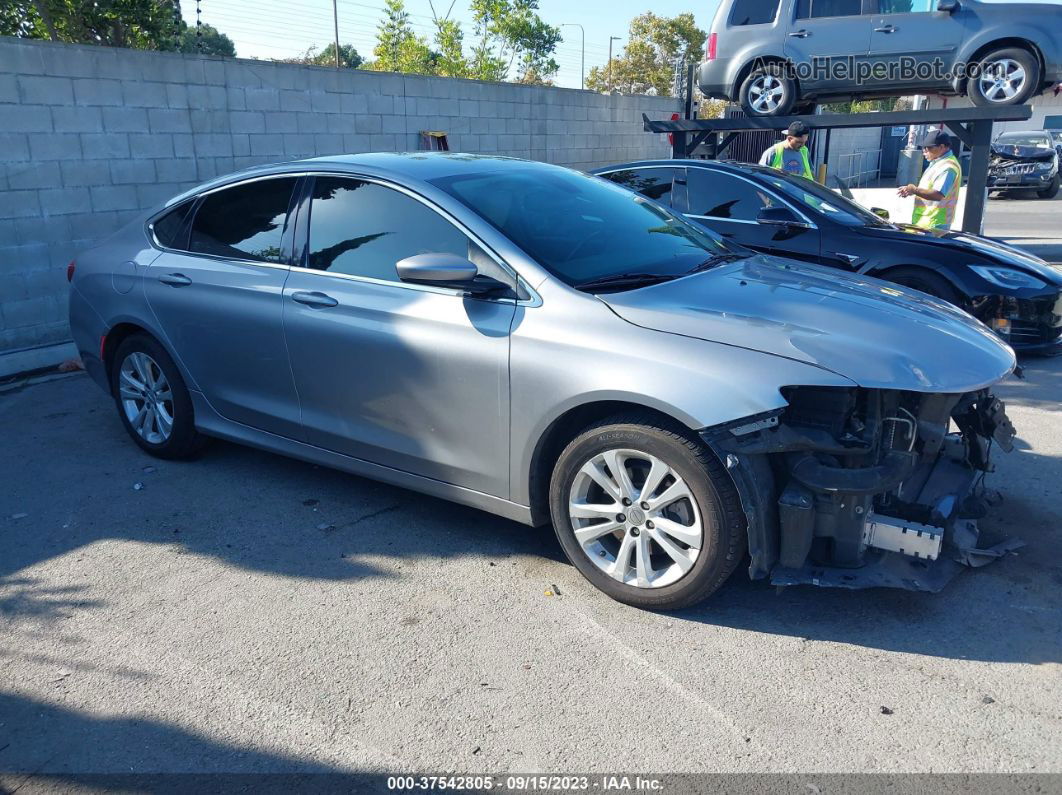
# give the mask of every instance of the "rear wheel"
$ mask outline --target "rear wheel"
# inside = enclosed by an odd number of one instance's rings
[[[978,63],[978,68],[967,82],[967,93],[976,106],[996,106],[1017,105],[1026,102],[1040,85],[1040,65],[1037,57],[1027,50],[1017,47],[1008,47],[987,52]]]
[[[735,570],[746,549],[746,524],[735,488],[719,461],[695,438],[679,427],[670,427],[647,415],[613,417],[587,429],[566,447],[555,466],[550,489],[551,514],[557,536],[570,561],[591,583],[614,599],[640,608],[676,609],[698,602],[714,592]]]
[[[960,305],[959,296],[954,287],[943,278],[933,272],[919,268],[899,268],[882,274],[882,278],[915,289],[955,305]]]
[[[158,342],[147,335],[134,334],[121,342],[114,356],[111,372],[111,385],[119,416],[128,433],[142,449],[154,456],[167,459],[186,458],[201,449],[205,440],[195,429],[191,399],[179,371],[171,358]]]
[[[1060,187],[1060,177],[1057,173],[1048,187],[1038,191],[1038,197],[1045,199],[1052,199],[1058,194]]]
[[[749,117],[760,116],[780,116],[790,114],[798,98],[796,82],[785,74],[782,64],[769,64],[752,71],[739,88],[739,101],[743,110]]]

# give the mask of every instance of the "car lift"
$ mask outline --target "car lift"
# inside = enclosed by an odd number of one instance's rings
[[[999,121],[1024,121],[1030,119],[1032,110],[1028,105],[996,107],[976,107],[933,110],[876,112],[721,119],[694,119],[687,100],[684,119],[652,121],[643,113],[644,130],[648,132],[672,134],[672,158],[688,159],[698,147],[704,144],[709,158],[718,158],[741,131],[769,129],[784,131],[792,122],[800,120],[815,130],[821,129],[927,125],[947,126],[971,151],[971,156],[963,218],[962,231],[977,234],[981,232],[987,188],[987,178],[993,123]],[[718,139],[721,132],[726,136]]]

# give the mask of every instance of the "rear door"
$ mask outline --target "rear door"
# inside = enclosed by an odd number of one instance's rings
[[[795,0],[794,18],[789,23],[784,46],[784,55],[798,68],[798,78],[803,93],[827,92],[832,93],[854,89],[857,84],[857,73],[866,59],[870,44],[872,23],[875,0]]]
[[[300,438],[299,406],[285,348],[282,324],[282,292],[287,275],[292,231],[288,222],[298,177],[276,176],[251,180],[209,192],[194,205],[190,227],[152,263],[145,280],[146,296],[170,347],[214,409],[228,419],[290,438]]]
[[[730,240],[763,253],[817,262],[820,255],[820,231],[811,225],[804,227],[785,227],[760,223],[757,219],[763,208],[780,206],[789,208],[795,217],[810,225],[810,220],[790,204],[751,180],[718,169],[694,167],[687,170],[689,208],[687,217]]]
[[[878,5],[872,28],[869,60],[873,73],[867,85],[873,88],[910,87],[938,87],[948,85],[944,75],[952,70],[966,33],[961,15],[936,10],[936,0],[872,0]]]

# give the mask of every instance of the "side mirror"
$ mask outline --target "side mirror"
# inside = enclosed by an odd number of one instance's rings
[[[877,207],[870,208],[872,213],[886,221],[890,220],[890,214],[888,210],[883,208]]]
[[[960,4],[958,0],[938,0],[936,7],[938,11],[952,13],[960,7]]]
[[[467,259],[453,254],[443,253],[428,253],[407,257],[397,262],[396,267],[399,278],[402,282],[459,289],[472,294],[484,294],[509,289],[507,285],[493,278],[479,274],[477,266]]]
[[[757,223],[765,225],[770,225],[792,227],[805,227],[809,225],[799,220],[797,217],[789,208],[781,206],[772,206],[762,209],[757,217]]]

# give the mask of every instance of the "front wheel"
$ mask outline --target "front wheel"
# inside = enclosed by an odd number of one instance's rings
[[[1057,173],[1050,184],[1045,188],[1037,192],[1039,197],[1045,199],[1052,199],[1059,193],[1060,185],[1060,177]]]
[[[555,466],[550,487],[551,514],[556,534],[569,560],[593,585],[620,602],[643,608],[667,610],[688,606],[705,598],[721,586],[738,565],[746,550],[746,523],[734,485],[718,460],[691,433],[658,422],[651,416],[632,415],[609,419],[587,429],[566,447]]]
[[[1016,47],[1006,47],[986,53],[977,64],[977,68],[967,81],[967,93],[976,106],[1005,106],[1022,104],[1028,100],[1040,85],[1040,65],[1037,57],[1027,50]]]

